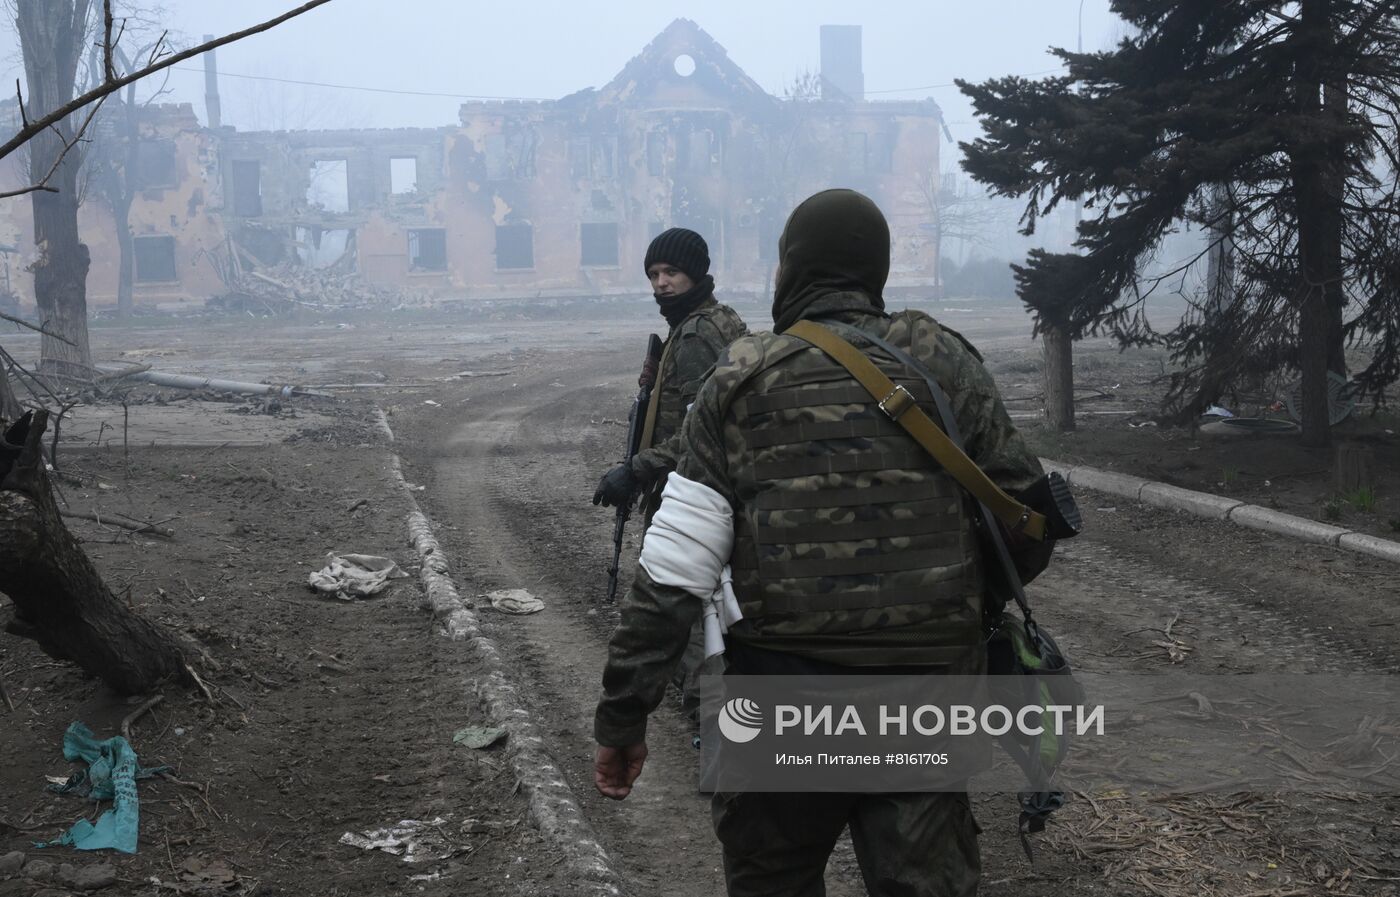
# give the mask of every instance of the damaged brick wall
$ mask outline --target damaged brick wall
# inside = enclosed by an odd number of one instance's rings
[[[456,298],[635,295],[647,292],[640,265],[648,243],[663,227],[686,226],[706,236],[721,291],[763,294],[770,290],[778,236],[792,206],[817,190],[840,185],[865,191],[886,211],[894,238],[891,289],[925,289],[937,282],[929,185],[938,183],[941,113],[934,102],[872,103],[842,95],[777,99],[761,88],[696,23],[677,19],[604,85],[549,102],[475,102],[462,105],[458,126],[439,128],[256,132],[200,128],[189,105],[150,107],[142,124],[143,139],[150,141],[150,184],[136,198],[130,215],[147,275],[136,282],[137,303],[196,301],[230,290],[240,272],[291,263],[358,273],[373,283]],[[88,293],[93,308],[115,301],[118,252],[111,210],[91,195],[83,206],[81,226],[94,258]],[[13,201],[0,210],[0,241],[20,247],[16,273],[34,253],[27,217]],[[23,273],[15,279],[22,296],[30,289]],[[13,184],[12,167],[0,175]]]

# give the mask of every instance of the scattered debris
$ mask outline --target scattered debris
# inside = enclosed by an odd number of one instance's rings
[[[262,271],[244,271],[227,279],[228,293],[206,300],[206,310],[227,313],[258,315],[285,315],[302,308],[321,310],[369,309],[386,310],[429,305],[429,298],[412,290],[390,288],[370,283],[357,274],[332,267],[316,268],[294,263],[287,263]]]
[[[515,372],[509,368],[508,370],[492,371],[472,371],[468,370],[459,372],[446,379],[467,379],[481,377],[491,377],[506,376]]]
[[[170,538],[174,537],[173,530],[155,523],[133,520],[120,515],[95,511],[80,511],[68,509],[60,509],[61,516],[68,518],[90,520],[104,526],[110,525],[129,530],[134,534],[147,534]]]
[[[388,586],[391,579],[409,577],[390,559],[385,557],[357,554],[338,555],[333,552],[327,555],[326,565],[323,569],[308,574],[308,585],[313,589],[346,600],[373,596]]]
[[[364,850],[379,850],[400,857],[407,863],[429,862],[448,859],[462,853],[468,852],[473,848],[451,844],[447,820],[441,816],[428,821],[409,819],[401,820],[393,826],[359,833],[345,832],[338,842]]]
[[[493,608],[504,613],[520,615],[532,614],[544,610],[544,602],[534,596],[524,589],[504,589],[491,592],[485,596]]]
[[[147,370],[126,374],[127,378],[165,387],[184,389],[255,395],[277,394],[285,398],[293,396],[314,396],[326,398],[331,396],[302,386],[256,383],[160,372]]]
[[[125,738],[118,736],[100,742],[83,723],[75,721],[68,727],[63,739],[63,755],[69,761],[81,760],[89,764],[87,769],[76,772],[63,784],[48,786],[59,793],[73,793],[99,801],[112,800],[113,806],[101,814],[94,823],[82,818],[56,840],[35,845],[39,847],[66,845],[82,850],[113,849],[130,854],[136,853],[139,821],[139,808],[136,781],[166,771],[168,767],[143,768],[138,765],[136,754]]]
[[[484,749],[502,740],[508,734],[504,728],[494,727],[468,726],[457,731],[453,736],[453,741],[471,749]]]
[[[164,701],[164,694],[158,694],[143,703],[135,710],[123,719],[120,726],[122,737],[129,741],[131,737],[131,726],[142,716]]]

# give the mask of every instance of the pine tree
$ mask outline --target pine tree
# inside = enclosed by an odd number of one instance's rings
[[[1355,376],[1363,393],[1377,396],[1400,376],[1400,261],[1397,146],[1400,138],[1400,0],[1113,0],[1112,9],[1136,31],[1111,51],[1081,55],[1053,49],[1067,65],[1067,75],[1034,81],[1013,77],[960,85],[982,117],[983,137],[963,145],[965,170],[999,194],[1026,198],[1025,231],[1058,203],[1082,197],[1093,212],[1079,227],[1078,254],[1033,251],[1016,272],[1018,293],[1036,315],[1038,327],[1065,326],[1074,337],[1109,332],[1125,345],[1159,343],[1183,366],[1169,394],[1179,420],[1192,417],[1244,376],[1285,368],[1302,372],[1304,443],[1323,446],[1329,440],[1328,371],[1345,372],[1342,349],[1347,340],[1368,344],[1371,362]],[[1170,333],[1155,332],[1143,313],[1143,302],[1169,278],[1142,274],[1165,237],[1183,224],[1199,225],[1235,253],[1230,288],[1200,303]]]

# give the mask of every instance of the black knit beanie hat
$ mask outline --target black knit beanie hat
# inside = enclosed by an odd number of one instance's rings
[[[708,273],[710,262],[706,241],[696,232],[683,228],[671,228],[660,233],[650,244],[646,252],[643,269],[646,274],[654,264],[663,263],[671,265],[683,272],[693,281],[699,281]]]

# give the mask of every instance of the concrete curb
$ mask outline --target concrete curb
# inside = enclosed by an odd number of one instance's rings
[[[531,817],[544,836],[556,844],[569,868],[570,893],[616,896],[622,894],[622,880],[584,817],[577,798],[545,746],[518,692],[506,675],[507,664],[495,643],[481,631],[475,614],[460,597],[450,574],[450,563],[402,474],[399,456],[391,452],[391,471],[413,508],[407,519],[409,537],[421,561],[420,578],[424,588],[423,605],[444,628],[444,634],[454,641],[463,641],[488,672],[474,684],[476,693],[492,718],[508,731],[506,747],[515,775],[525,793]],[[377,409],[377,427],[392,445],[393,433],[382,410]]]
[[[1058,471],[1072,485],[1132,499],[1150,505],[1212,519],[1227,520],[1240,526],[1269,532],[1316,544],[1328,545],[1400,564],[1400,543],[1213,494],[1184,489],[1123,474],[1041,458],[1041,463],[1047,471]]]

